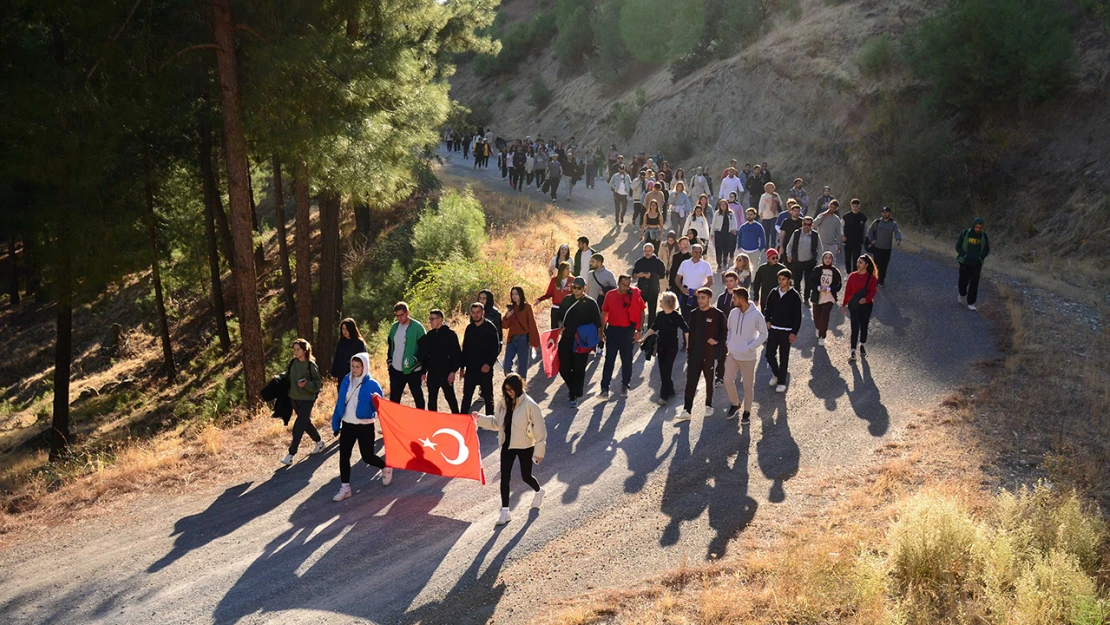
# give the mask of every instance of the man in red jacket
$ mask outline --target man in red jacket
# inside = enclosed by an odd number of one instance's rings
[[[617,354],[620,353],[622,369],[622,379],[621,394],[626,395],[631,383],[633,358],[633,344],[639,341],[643,322],[643,316],[646,306],[639,289],[631,286],[631,276],[621,275],[618,279],[618,286],[605,295],[601,309],[602,328],[601,332],[603,340],[607,341],[609,348],[606,352],[601,383],[601,397],[608,397],[610,384]]]

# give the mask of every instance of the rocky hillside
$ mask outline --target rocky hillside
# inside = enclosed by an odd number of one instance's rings
[[[924,88],[899,58],[899,46],[939,4],[904,1],[852,0],[841,2],[802,0],[795,11],[772,13],[760,37],[733,57],[712,61],[674,78],[666,65],[647,66],[617,86],[602,84],[588,70],[571,77],[561,73],[551,45],[536,46],[513,74],[481,78],[470,63],[463,63],[452,80],[452,96],[484,115],[500,136],[555,135],[589,145],[615,143],[625,153],[660,150],[683,166],[706,165],[718,172],[730,158],[769,162],[777,181],[803,176],[812,192],[829,183],[837,195],[859,195],[868,204],[897,205],[901,220],[932,224],[943,236],[975,214],[987,215],[998,240],[1009,239],[1017,260],[1038,263],[1061,252],[1095,262],[1076,264],[1079,271],[1096,280],[1102,272],[1086,270],[1110,258],[1110,229],[1098,222],[1109,215],[1110,135],[1108,21],[1084,18],[1083,7],[1061,5],[1074,14],[1074,84],[1045,104],[972,121],[954,119],[943,124],[944,140],[921,148],[932,132],[905,138],[900,129],[915,123],[913,108]],[[549,8],[534,0],[514,0],[502,9],[508,24]],[[640,113],[629,138],[620,137],[613,105],[623,102]],[[538,110],[527,98],[536,75],[554,92],[550,105]],[[907,175],[888,170],[893,158]],[[893,44],[878,52],[873,49],[884,38]],[[932,176],[919,173],[943,162]]]

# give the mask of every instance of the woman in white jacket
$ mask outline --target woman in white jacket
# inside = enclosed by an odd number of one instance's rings
[[[733,290],[733,303],[735,307],[729,314],[727,321],[727,336],[726,340],[727,352],[724,379],[726,390],[731,402],[731,406],[727,414],[728,419],[734,417],[741,407],[736,388],[737,373],[741,371],[744,388],[743,412],[741,423],[750,423],[750,414],[754,392],[754,377],[758,356],[758,350],[768,336],[765,320],[758,308],[750,303],[748,290],[743,287],[738,287]]]
[[[696,231],[697,237],[705,250],[709,249],[710,224],[705,214],[705,206],[699,197],[699,202],[694,208],[693,213],[688,216],[685,223],[684,232],[689,232],[691,229]]]
[[[519,459],[521,479],[535,491],[532,508],[541,507],[545,491],[532,475],[532,465],[542,462],[546,449],[546,429],[541,409],[535,401],[524,393],[523,379],[515,372],[505,377],[502,387],[503,403],[496,408],[495,415],[489,416],[472,413],[477,425],[485,429],[497,431],[500,450],[501,474],[501,512],[496,524],[503,525],[510,521],[509,502],[511,471],[515,461]]]

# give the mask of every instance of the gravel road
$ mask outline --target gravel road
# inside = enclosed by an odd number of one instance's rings
[[[975,373],[971,365],[994,355],[986,320],[956,304],[954,261],[939,262],[907,244],[895,253],[887,286],[876,300],[867,360],[848,365],[848,322],[837,309],[827,348],[818,348],[808,310],[791,359],[792,381],[785,396],[772,392],[765,362],[757,369],[756,400],[750,427],[722,418],[729,400],[718,388],[715,416],[675,425],[680,402],[664,408],[653,403],[658,377],[638,353],[630,396],[604,402],[596,397],[600,363],[591,362],[587,398],[577,410],[569,409],[561,380],[534,375],[527,390],[548,411],[549,453],[535,474],[549,491],[542,511],[529,511],[530,492],[515,478],[512,523],[495,529],[499,474],[494,433],[480,434],[489,486],[399,471],[387,489],[365,465],[353,470],[354,497],[336,505],[330,500],[337,487],[337,444],[288,468],[261,471],[232,486],[169,498],[141,498],[108,517],[56,530],[0,553],[0,621],[7,623],[296,623],[321,621],[348,623],[522,623],[545,614],[554,602],[590,589],[621,586],[681,565],[738,554],[746,528],[787,519],[815,505],[803,483],[851,471],[897,434],[914,410],[928,408]],[[626,269],[640,251],[630,231],[603,231],[611,222],[611,194],[604,183],[591,191],[580,182],[572,200],[557,204],[599,228],[590,234],[615,271]],[[496,171],[472,173],[470,163],[448,158],[447,170],[511,192]]]

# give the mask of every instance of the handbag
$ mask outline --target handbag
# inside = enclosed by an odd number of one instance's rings
[[[871,277],[869,274],[863,288],[855,293],[851,299],[849,300],[848,307],[851,311],[857,311],[862,306],[863,298],[865,300]]]
[[[579,325],[576,332],[574,342],[575,353],[582,354],[591,352],[597,347],[600,342],[600,338],[597,326],[590,323]]]

